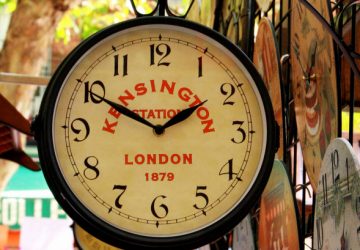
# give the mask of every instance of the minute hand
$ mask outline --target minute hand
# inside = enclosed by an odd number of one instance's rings
[[[206,100],[196,105],[183,110],[182,110],[173,117],[162,126],[163,131],[164,130],[169,127],[181,122],[188,118],[195,110],[204,104],[204,103],[208,101]]]
[[[94,93],[91,94],[94,95],[101,99],[106,103],[112,107],[117,111],[125,116],[126,116],[132,119],[150,127],[154,129],[157,127],[150,122],[146,120],[136,113],[132,111],[124,106],[111,101]]]

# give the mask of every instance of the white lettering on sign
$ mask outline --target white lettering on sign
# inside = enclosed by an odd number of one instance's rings
[[[7,225],[13,225],[17,223],[18,214],[17,213],[17,200],[14,198],[7,198],[9,199],[4,199],[2,202],[2,210],[1,208],[2,214],[1,218],[2,220],[2,224]]]
[[[34,217],[37,218],[41,218],[42,216],[42,200],[40,199],[35,199],[34,202]]]
[[[56,200],[52,199],[50,202],[50,218],[55,219],[56,219],[62,216],[66,216],[66,214],[63,209],[60,208]]]
[[[46,218],[59,219],[63,219],[67,218],[66,213],[59,206],[56,200],[52,198],[40,199],[42,198],[6,198],[0,198],[0,224],[8,226],[14,230],[20,229],[22,221],[24,217]]]

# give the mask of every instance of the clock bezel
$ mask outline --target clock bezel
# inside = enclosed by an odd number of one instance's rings
[[[110,26],[95,34],[84,41],[69,54],[57,69],[50,81],[41,104],[39,115],[34,123],[35,137],[38,143],[39,155],[44,175],[47,182],[56,199],[62,207],[82,228],[102,240],[116,246],[131,248],[137,247],[148,248],[173,248],[180,249],[194,247],[203,245],[222,236],[236,226],[241,219],[245,216],[257,201],[269,177],[275,154],[277,148],[273,146],[278,144],[277,131],[270,98],[267,93],[266,87],[254,66],[245,54],[236,46],[219,33],[199,24],[189,21],[171,17],[141,17]],[[153,24],[160,24],[184,27],[202,34],[220,43],[242,63],[253,80],[257,88],[262,101],[261,105],[265,113],[267,135],[263,161],[256,178],[242,201],[221,219],[202,229],[184,235],[167,237],[152,237],[134,234],[119,229],[103,221],[96,216],[80,202],[72,192],[61,173],[55,153],[52,130],[54,113],[57,103],[58,94],[61,89],[68,74],[83,55],[100,41],[115,33],[138,26],[145,26]]]

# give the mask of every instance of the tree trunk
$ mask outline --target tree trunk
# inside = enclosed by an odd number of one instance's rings
[[[0,72],[6,72],[35,75],[39,75],[42,67],[46,62],[48,54],[48,49],[51,45],[58,22],[63,15],[70,7],[80,1],[62,0],[19,0],[16,9],[12,15],[9,27],[3,48],[0,52]],[[26,117],[30,116],[31,106],[31,102],[36,86],[28,85],[23,85],[7,84],[5,85],[0,85],[0,93],[8,100]],[[8,161],[0,160],[0,195],[11,176],[17,169],[18,165]]]

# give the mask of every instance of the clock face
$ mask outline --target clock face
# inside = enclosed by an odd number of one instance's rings
[[[338,249],[360,249],[360,163],[350,143],[343,138],[336,138],[329,145],[324,157],[318,182],[318,190],[316,198],[315,216],[314,223],[314,248],[319,249],[335,248]]]
[[[280,143],[279,148],[277,152],[277,158],[281,160],[284,154],[284,148],[283,121],[282,88],[280,68],[280,62],[277,42],[276,39],[274,27],[269,19],[264,17],[260,20],[259,24],[254,47],[254,51],[253,62],[263,79],[270,96],[274,112],[276,122],[280,127],[279,139]]]
[[[292,73],[292,90],[294,97],[296,118],[299,138],[301,144],[305,166],[312,186],[315,191],[318,177],[320,172],[321,160],[329,143],[337,135],[338,117],[337,112],[336,71],[334,54],[333,41],[330,34],[326,32],[322,25],[313,14],[304,7],[298,0],[292,2],[292,13],[291,17],[292,27],[291,57]],[[329,19],[329,15],[327,9],[326,1],[310,1],[313,6],[320,12],[325,19]]]
[[[97,34],[78,47],[62,64],[53,78],[44,98],[39,120],[43,129],[50,131],[38,139],[44,173],[52,190],[65,210],[84,228],[92,234],[121,247],[125,245],[148,247],[182,247],[194,244],[203,245],[229,231],[253,205],[259,195],[268,176],[268,167],[274,156],[274,120],[265,87],[252,65],[239,50],[223,37],[204,27],[180,19],[151,17],[133,20],[109,28]]]
[[[259,249],[299,249],[300,245],[297,215],[297,212],[295,204],[295,199],[290,181],[284,165],[281,161],[275,160],[269,180],[261,197],[259,227]]]

